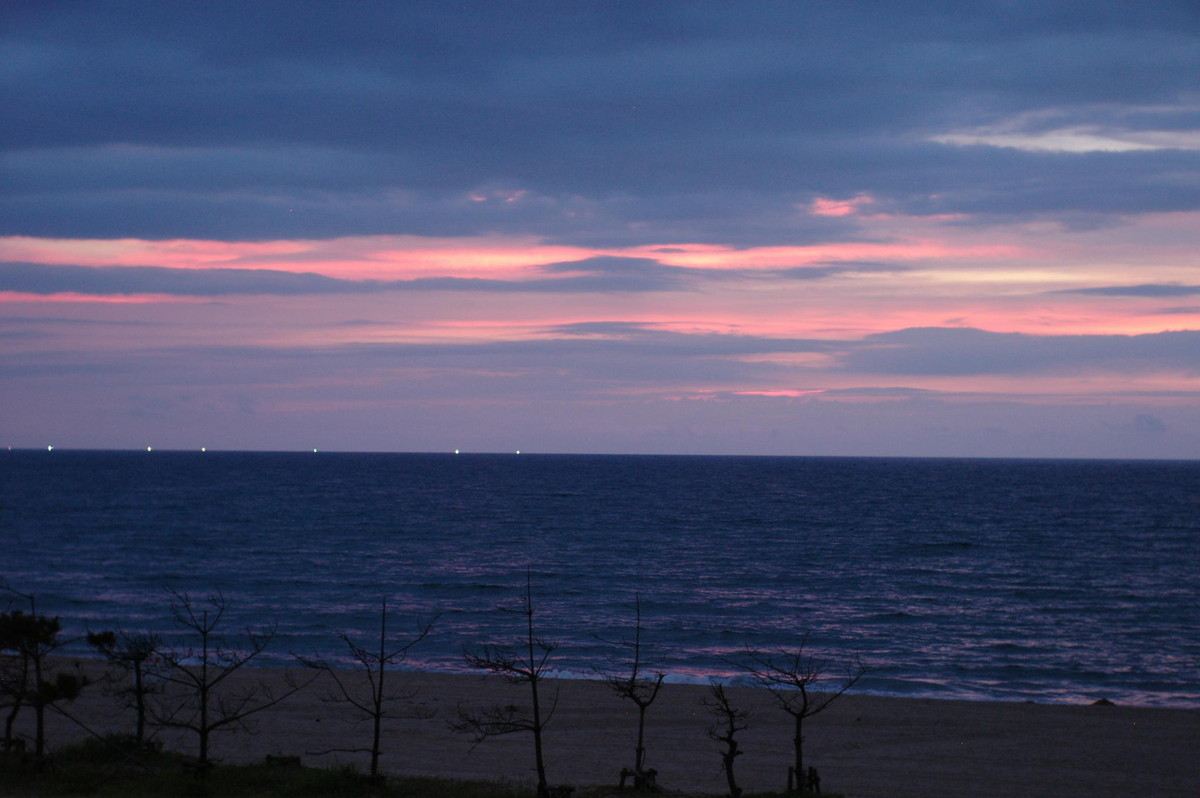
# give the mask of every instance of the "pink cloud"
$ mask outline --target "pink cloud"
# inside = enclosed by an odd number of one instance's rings
[[[810,214],[818,216],[830,216],[835,217],[846,216],[858,213],[861,207],[874,203],[874,199],[867,195],[859,195],[851,199],[839,200],[820,198],[815,199],[807,209]]]
[[[761,247],[746,249],[688,244],[657,247],[613,248],[588,248],[548,245],[526,238],[433,239],[399,236],[379,236],[315,241],[232,242],[193,240],[150,241],[126,239],[108,241],[47,239],[19,237],[0,238],[0,260],[91,266],[156,266],[181,269],[248,268],[317,273],[336,278],[396,280],[435,277],[481,278],[515,280],[545,277],[538,269],[546,264],[579,261],[598,256],[650,257],[668,266],[718,270],[775,269],[853,260],[942,260],[958,258],[1000,258],[1018,255],[1018,248],[1002,244],[958,243],[929,236],[899,239],[883,243],[855,242],[793,247]]]
[[[257,298],[252,303],[265,315],[302,313],[316,325],[309,338],[352,340],[436,339],[517,340],[540,334],[534,330],[584,321],[627,321],[685,332],[737,332],[747,335],[833,339],[919,326],[970,326],[995,331],[1137,333],[1196,323],[1178,307],[1167,315],[1170,300],[1141,297],[1102,297],[1052,293],[1058,289],[1129,282],[1135,264],[1139,281],[1186,282],[1192,279],[1196,215],[1160,214],[1124,227],[1064,234],[1043,224],[990,228],[949,225],[928,218],[862,217],[871,240],[741,249],[686,242],[627,248],[588,248],[547,244],[532,237],[424,238],[403,235],[258,242],[35,239],[28,237],[0,238],[0,260],[92,266],[155,266],[184,269],[234,268],[310,272],[347,280],[406,280],[435,277],[482,278],[514,282],[546,278],[545,265],[605,256],[650,258],[667,266],[730,273],[724,279],[644,294],[609,292],[498,295],[465,291]],[[202,298],[59,295],[29,296],[10,293],[0,295],[4,303],[191,304],[208,301]],[[854,262],[903,265],[903,269],[841,274],[821,280],[762,279],[770,272]],[[344,319],[404,319],[385,334],[379,327],[334,326]],[[870,203],[867,197],[841,201],[856,209]],[[227,306],[251,304],[231,295],[221,300]]]
[[[102,296],[74,293],[61,293],[48,295],[23,293],[8,291],[0,291],[0,303],[65,304],[145,305],[167,303],[188,303],[209,302],[206,298],[167,296],[150,294],[140,295],[106,295]]]
[[[769,389],[767,390],[751,390],[733,391],[732,393],[737,396],[751,396],[770,397],[774,398],[781,397],[797,397],[827,393],[825,389]]]

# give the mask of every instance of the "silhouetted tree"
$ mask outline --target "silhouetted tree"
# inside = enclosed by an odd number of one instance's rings
[[[743,754],[736,739],[737,733],[748,728],[746,721],[749,716],[747,711],[734,708],[722,684],[710,683],[710,695],[702,702],[717,719],[708,729],[709,737],[723,744],[722,758],[723,768],[727,781],[730,798],[739,798],[742,792],[736,783],[734,768],[736,758]]]
[[[427,707],[416,707],[409,703],[417,694],[416,690],[387,691],[385,681],[388,669],[404,662],[410,650],[429,635],[434,621],[418,623],[414,634],[402,643],[390,649],[387,628],[387,600],[381,602],[378,647],[372,651],[358,644],[347,634],[340,635],[357,664],[357,670],[366,678],[368,695],[363,696],[361,690],[323,658],[300,658],[305,665],[329,674],[337,688],[325,700],[348,703],[372,721],[373,731],[371,748],[336,748],[316,753],[346,752],[351,753],[370,752],[370,775],[378,778],[382,723],[385,718],[430,718],[435,712]],[[404,702],[405,709],[390,709],[396,702]]]
[[[7,751],[15,746],[13,727],[21,708],[27,704],[33,709],[35,717],[34,756],[40,761],[45,755],[45,711],[57,702],[75,700],[88,680],[80,674],[53,670],[46,659],[66,642],[60,639],[61,619],[37,614],[35,596],[18,592],[6,584],[0,582],[0,589],[28,600],[30,604],[30,613],[15,609],[0,614],[0,662],[4,663],[0,677],[0,692],[10,712],[6,715],[4,745]]]
[[[473,735],[476,744],[490,737],[526,731],[533,736],[538,798],[549,798],[549,793],[543,749],[543,731],[551,718],[557,702],[557,694],[548,711],[543,712],[539,689],[549,669],[550,656],[558,645],[543,640],[535,631],[531,576],[527,570],[526,591],[517,612],[525,616],[524,639],[520,650],[490,645],[477,652],[468,650],[464,652],[465,661],[470,667],[496,674],[515,684],[529,684],[532,704],[528,712],[512,704],[474,710],[459,707],[458,722],[451,725],[455,730]]]
[[[309,682],[296,682],[289,674],[284,691],[278,694],[264,681],[246,683],[239,688],[226,684],[227,680],[261,654],[273,639],[275,632],[274,626],[262,631],[245,630],[245,647],[232,648],[216,634],[225,613],[225,600],[221,594],[210,595],[199,608],[188,595],[171,590],[171,612],[177,623],[199,637],[199,648],[182,650],[164,648],[162,654],[165,666],[162,678],[165,688],[154,716],[158,725],[191,731],[197,735],[199,763],[202,773],[210,763],[209,750],[210,737],[213,732],[234,728],[248,729],[247,721],[251,716],[276,705],[305,686]]]
[[[134,709],[136,717],[135,737],[138,747],[145,746],[146,739],[147,698],[159,688],[152,679],[154,660],[161,646],[160,636],[152,633],[107,630],[87,633],[87,642],[122,672],[119,678],[128,677],[130,683],[117,686],[113,692],[125,700],[128,707]]]
[[[600,674],[606,683],[619,697],[632,701],[638,708],[637,741],[635,752],[635,786],[645,786],[645,752],[644,741],[646,712],[658,695],[666,673],[659,671],[646,672],[647,666],[644,660],[643,631],[640,608],[640,595],[635,595],[635,620],[633,637],[615,642],[627,653],[627,657],[618,657],[611,671],[600,670]]]
[[[794,719],[794,764],[791,769],[795,779],[795,786],[789,776],[789,791],[803,792],[805,788],[805,772],[803,768],[803,721],[823,711],[862,678],[867,670],[857,656],[847,664],[845,676],[829,691],[816,691],[813,686],[822,679],[828,664],[805,652],[809,634],[805,633],[794,650],[780,650],[773,653],[747,652],[747,661],[741,665],[758,684],[769,690],[780,707]]]
[[[28,656],[24,654],[25,641],[28,636],[25,630],[29,623],[20,610],[0,613],[0,681],[0,697],[6,710],[3,746],[5,751],[13,750],[19,743],[14,734],[15,722],[27,699],[31,667]]]

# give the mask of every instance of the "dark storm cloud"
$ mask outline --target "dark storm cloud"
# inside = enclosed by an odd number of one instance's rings
[[[354,290],[355,283],[314,274],[299,274],[279,271],[239,269],[175,269],[159,267],[89,267],[65,265],[47,266],[40,264],[7,262],[0,264],[0,290],[41,295],[72,293],[98,296],[152,294],[187,296],[225,296],[235,294],[271,294],[276,295],[341,293]]]
[[[665,266],[649,258],[599,257],[546,265],[536,270],[555,276],[522,281],[445,277],[421,278],[406,280],[348,280],[316,274],[264,269],[178,269],[146,266],[92,267],[11,262],[0,262],[0,291],[47,295],[70,293],[101,296],[149,294],[183,296],[277,295],[319,295],[407,290],[412,291],[579,292],[632,292],[674,290],[685,287],[684,278],[699,276],[691,270]]]
[[[481,370],[592,371],[600,369],[612,374],[627,371],[641,379],[654,380],[656,372],[665,380],[666,373],[731,377],[778,368],[772,364],[739,361],[740,356],[789,353],[839,352],[846,344],[814,339],[783,338],[732,333],[688,332],[659,329],[639,323],[614,321],[570,324],[545,329],[543,337],[522,340],[457,343],[360,343],[323,350],[264,349],[260,348],[205,350],[204,354],[221,353],[256,358],[265,353],[291,359],[325,358],[332,354],[357,368],[380,367],[402,363],[427,362],[441,367],[476,368]]]
[[[50,316],[43,317],[19,316],[13,316],[5,318],[0,318],[0,329],[8,327],[47,328],[51,329],[66,328],[110,327],[123,328],[155,326],[157,322],[151,322],[123,319],[116,320],[110,319],[87,319]]]
[[[656,327],[651,324],[639,322],[615,321],[590,321],[565,324],[550,328],[549,332],[562,335],[573,336],[622,336],[647,335],[654,334]]]
[[[636,278],[606,280],[603,276],[585,275],[574,278],[521,282],[459,278],[425,278],[409,280],[347,280],[316,274],[260,269],[175,269],[159,267],[91,267],[7,262],[0,264],[0,290],[41,295],[72,293],[98,296],[152,294],[177,296],[294,295],[365,293],[394,290],[550,291],[581,290],[652,290],[657,281]]]
[[[1200,331],[1183,331],[1136,335],[1056,335],[1042,336],[1019,333],[998,333],[966,328],[913,328],[893,332],[871,335],[845,352],[839,365],[842,370],[869,372],[885,375],[934,375],[963,376],[993,374],[1007,375],[1092,372],[1098,370],[1121,371],[1134,374],[1161,371],[1181,371],[1194,374],[1200,371]]]
[[[586,416],[586,408],[611,402],[641,404],[698,393],[728,400],[751,384],[823,392],[814,400],[860,399],[914,402],[936,401],[939,396],[964,396],[958,389],[947,393],[905,387],[905,376],[935,373],[1028,373],[1031,368],[1060,368],[1063,362],[1041,355],[1047,346],[1095,353],[1105,336],[1082,337],[1070,342],[1034,336],[995,336],[971,330],[907,330],[857,340],[810,340],[658,329],[648,324],[615,320],[548,327],[531,340],[445,343],[359,343],[324,347],[246,346],[167,347],[139,349],[134,356],[121,350],[83,351],[38,346],[39,340],[26,341],[27,349],[10,353],[0,378],[13,396],[32,380],[51,378],[75,387],[64,395],[94,396],[99,391],[152,396],[226,393],[229,385],[266,403],[293,401],[298,380],[306,384],[305,398],[313,403],[380,402],[394,412],[397,404],[448,407],[464,401],[468,407],[546,402]],[[1145,359],[1140,369],[1197,368],[1198,334],[1140,336],[1130,344],[1127,355]],[[845,369],[873,357],[881,370],[868,385],[824,391],[828,369],[802,367],[770,357],[794,353],[822,354]],[[1192,401],[1195,395],[1181,391],[1145,391],[1131,384],[1129,391],[1111,395],[1135,399],[1171,396]],[[1102,354],[1076,367],[1102,369],[1112,361]],[[949,367],[930,366],[949,357]]]
[[[911,268],[901,264],[855,261],[844,261],[840,262],[782,269],[767,273],[782,277],[801,280],[811,280],[822,279],[847,274],[893,273],[907,271]]]
[[[487,292],[584,293],[686,291],[706,280],[727,280],[738,276],[755,278],[820,279],[855,272],[894,271],[900,268],[873,264],[852,264],[792,268],[773,271],[716,271],[669,266],[649,258],[600,256],[531,267],[531,271],[548,276],[524,280],[445,277],[431,277],[402,280],[352,280],[316,274],[267,269],[224,268],[186,269],[145,266],[105,266],[51,265],[22,262],[0,262],[0,290],[38,295],[75,294],[102,296],[146,294],[197,297],[221,297],[237,295],[302,295],[363,294],[390,291],[468,291]]]
[[[374,375],[403,387],[404,395],[443,401],[446,394],[488,397],[492,401],[533,396],[560,396],[565,389],[580,397],[624,392],[634,385],[724,386],[766,383],[822,391],[830,398],[916,399],[941,393],[904,386],[905,376],[1057,373],[1093,373],[1133,362],[1144,371],[1200,370],[1200,333],[1166,333],[1138,336],[1041,336],[992,334],[970,329],[911,329],[854,340],[821,340],[657,329],[641,323],[610,321],[565,325],[544,330],[546,337],[516,341],[456,343],[362,343],[325,347],[217,346],[145,349],[134,359],[121,352],[81,353],[65,350],[32,350],[11,354],[4,379],[57,375],[117,375],[122,379],[204,386],[214,373],[221,375],[221,384],[288,385],[300,374],[345,375],[356,385]],[[877,385],[824,391],[827,369],[776,362],[770,356],[800,353],[822,354],[833,360],[832,372],[867,368],[877,373]],[[1138,390],[1133,387],[1122,396],[1191,396],[1188,392]]]
[[[766,352],[822,351],[828,343],[764,339],[748,336],[692,335],[660,331],[614,339],[549,338],[542,340],[471,343],[405,343],[355,344],[316,349],[260,346],[231,347],[166,348],[142,351],[133,359],[119,352],[27,351],[9,357],[2,379],[40,376],[106,373],[133,375],[152,381],[166,379],[185,386],[205,386],[213,373],[222,375],[222,383],[250,386],[294,382],[299,372],[348,376],[357,382],[373,374],[393,380],[406,369],[415,369],[425,376],[405,384],[406,394],[453,384],[455,396],[485,396],[490,401],[533,394],[560,395],[564,391],[623,390],[630,384],[661,386],[665,381],[700,382],[746,381],[778,373],[781,368],[773,363],[741,360],[738,355]],[[434,393],[429,397],[444,400],[445,396]]]
[[[533,346],[550,351],[562,347],[574,353],[590,351],[626,355],[635,352],[660,356],[665,362],[671,356],[694,357],[701,359],[793,353],[819,353],[830,357],[833,371],[864,371],[885,377],[943,375],[968,376],[1121,371],[1139,373],[1171,371],[1200,372],[1200,332],[1188,331],[1135,335],[1040,335],[995,333],[969,328],[914,328],[867,336],[861,339],[806,339],[666,330],[640,323],[613,321],[563,325],[548,331],[560,338],[514,346]],[[770,366],[773,371],[790,372],[819,386],[823,368]]]
[[[678,289],[684,287],[686,278],[694,279],[703,273],[697,270],[666,266],[653,259],[612,256],[598,256],[580,260],[543,265],[540,270],[548,273],[570,275],[566,279],[579,290],[649,291]]]
[[[1175,284],[1143,284],[1123,286],[1105,286],[1086,288],[1060,290],[1051,293],[1109,296],[1164,298],[1200,295],[1200,286]]]
[[[604,352],[605,356],[639,354],[659,357],[690,356],[702,357],[754,355],[788,353],[814,353],[839,351],[843,345],[837,342],[812,339],[782,338],[731,333],[694,332],[660,329],[648,324],[618,321],[572,323],[551,328],[548,332],[561,337],[554,339],[553,348],[566,347],[576,351]],[[546,346],[546,342],[536,342],[535,346]]]
[[[1195,130],[1198,13],[1195,3],[1013,3],[999,14],[992,3],[889,3],[647,4],[643,3],[301,4],[297,3],[6,3],[0,10],[0,99],[10,112],[0,130],[0,235],[262,238],[400,233],[440,235],[510,232],[581,244],[703,241],[741,245],[854,238],[853,220],[805,218],[794,209],[818,196],[847,197],[869,192],[884,211],[1109,218],[1139,211],[1200,208],[1200,155],[1187,150],[1070,154],[933,143],[931,136],[998,123],[1032,111],[1023,132],[1083,126],[1107,130]],[[528,192],[517,201],[466,201],[466,195],[497,187]]]

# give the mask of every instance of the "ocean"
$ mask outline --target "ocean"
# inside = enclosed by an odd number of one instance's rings
[[[1200,462],[552,455],[22,451],[0,452],[0,579],[36,599],[39,612],[61,616],[71,652],[83,652],[82,632],[110,628],[159,631],[171,645],[188,645],[169,613],[170,589],[200,600],[219,593],[227,606],[221,629],[235,642],[246,629],[278,625],[263,665],[289,664],[296,653],[350,662],[341,634],[372,646],[384,597],[397,642],[432,618],[433,633],[413,649],[405,667],[462,672],[464,649],[522,643],[524,617],[515,614],[529,576],[538,634],[556,644],[550,663],[563,676],[592,677],[614,667],[635,627],[634,602],[640,605],[644,654],[672,681],[744,681],[745,652],[792,650],[804,639],[833,682],[857,656],[869,670],[855,690],[871,694],[1080,704],[1103,698],[1131,706],[1200,707]],[[0,608],[27,608],[27,600],[0,596]]]

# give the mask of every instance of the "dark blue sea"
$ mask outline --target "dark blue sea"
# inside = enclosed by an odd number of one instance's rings
[[[233,638],[246,626],[279,625],[265,664],[289,663],[291,652],[345,657],[340,632],[370,644],[384,596],[398,634],[435,615],[434,634],[413,651],[409,667],[461,671],[463,647],[520,642],[522,616],[512,614],[531,574],[538,631],[557,645],[552,662],[564,676],[591,676],[616,653],[608,641],[631,636],[638,596],[648,652],[673,681],[739,680],[738,657],[746,651],[794,647],[807,632],[808,650],[826,659],[832,675],[857,654],[870,670],[857,689],[874,694],[1081,703],[1105,697],[1122,704],[1200,707],[1200,462],[429,454],[16,451],[0,453],[0,576],[14,589],[36,595],[40,611],[61,616],[69,634],[109,627],[162,631],[172,643],[185,644],[170,617],[168,587],[199,599],[219,591],[228,607],[222,625]],[[0,596],[0,607],[27,604]]]

